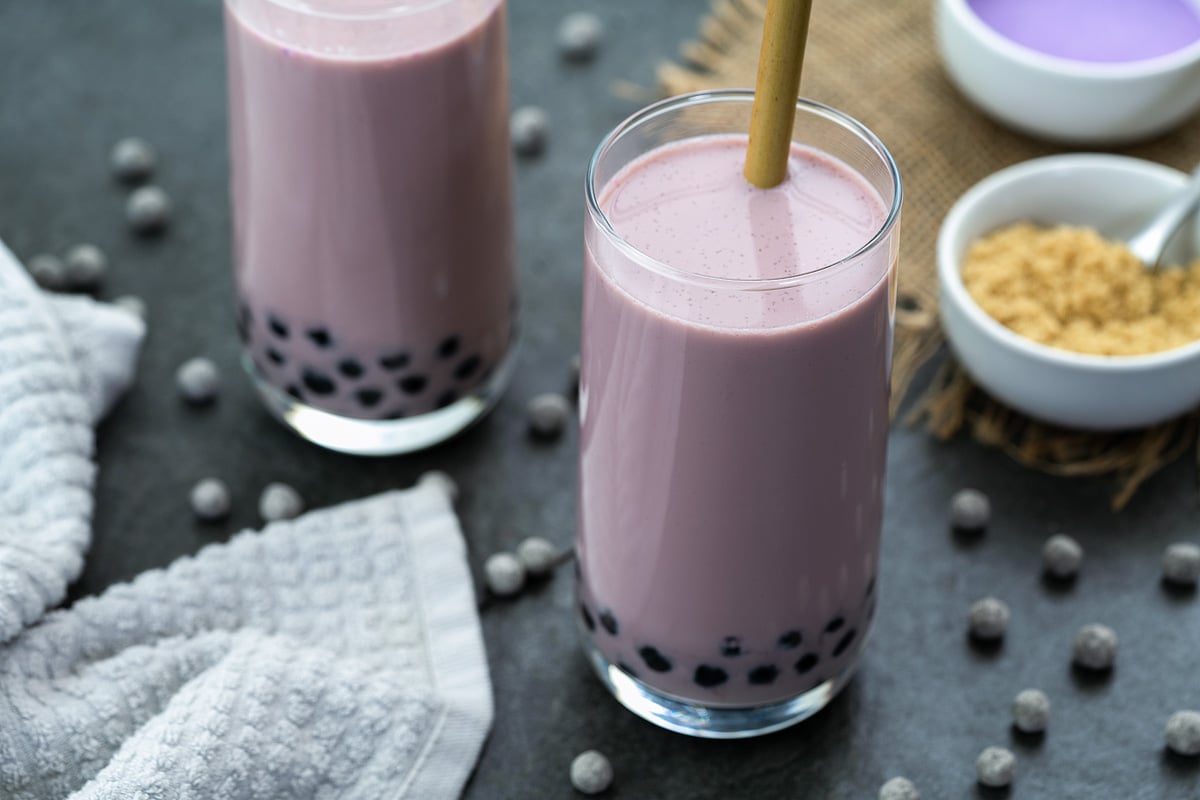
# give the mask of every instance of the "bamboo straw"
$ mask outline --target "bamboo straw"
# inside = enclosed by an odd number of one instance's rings
[[[769,0],[765,18],[750,127],[750,135],[744,170],[745,179],[759,188],[772,188],[785,180],[800,80],[802,63],[808,31],[812,0]]]

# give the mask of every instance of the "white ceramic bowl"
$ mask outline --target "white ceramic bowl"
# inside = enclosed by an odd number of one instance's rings
[[[1200,41],[1166,56],[1134,62],[1094,63],[1049,56],[1016,43],[993,30],[968,6],[967,0],[934,0],[937,42],[948,73],[964,94],[983,110],[1009,126],[1042,138],[1082,145],[1117,144],[1147,138],[1170,129],[1200,107]]]
[[[1079,354],[1033,342],[1000,324],[978,306],[965,289],[960,272],[961,261],[972,242],[995,229],[1020,221],[1094,226],[1103,234],[1120,239],[1141,224],[1187,183],[1186,174],[1155,163],[1122,156],[1091,154],[1069,154],[1026,161],[995,173],[966,192],[946,215],[936,244],[941,317],[946,336],[959,361],[976,382],[1001,401],[1033,417],[1059,425],[1086,430],[1119,430],[1143,427],[1169,419],[1200,405],[1200,343],[1145,356],[1104,356]],[[1181,233],[1167,253],[1171,264],[1191,259],[1200,249],[1195,223]]]

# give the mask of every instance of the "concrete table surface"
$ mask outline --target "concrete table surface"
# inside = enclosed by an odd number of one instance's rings
[[[299,440],[265,415],[237,367],[231,283],[221,14],[218,0],[9,0],[0,4],[0,236],[22,257],[91,240],[109,252],[113,268],[101,295],[140,294],[150,305],[150,330],[136,386],[100,430],[95,541],[73,596],[89,595],[248,527],[257,527],[256,495],[270,480],[292,482],[314,508],[409,484],[427,468],[444,468],[465,487],[460,511],[476,575],[485,556],[533,533],[568,547],[574,527],[574,431],[557,443],[533,444],[524,433],[524,404],[534,394],[568,388],[568,361],[578,348],[584,165],[601,136],[634,108],[609,92],[615,78],[651,83],[654,65],[691,34],[707,4],[700,0],[577,2],[510,0],[513,106],[534,103],[548,109],[553,130],[546,156],[516,165],[524,339],[516,381],[489,420],[455,441],[419,455],[370,461],[326,452]],[[1048,799],[1168,800],[1200,797],[1200,764],[1163,752],[1163,727],[1170,712],[1200,705],[1200,599],[1167,592],[1159,585],[1159,554],[1171,540],[1199,540],[1194,469],[1184,460],[1151,481],[1119,516],[1108,511],[1110,483],[1039,476],[964,439],[944,445],[899,426],[892,432],[879,615],[859,676],[827,710],[798,727],[762,739],[725,743],[689,739],[659,730],[619,708],[590,673],[576,645],[570,569],[513,602],[488,602],[482,616],[495,693],[496,723],[465,796],[469,798],[571,798],[567,767],[577,752],[598,747],[616,766],[613,798],[873,798],[883,780],[900,773],[914,779],[926,798],[1016,797]],[[143,135],[161,151],[159,179],[177,204],[174,226],[161,240],[137,241],[122,225],[124,191],[109,178],[106,153],[118,137]],[[604,50],[592,65],[564,66],[554,50],[554,30],[564,12],[593,8],[609,26]],[[1092,620],[1112,625],[1122,639],[1117,669],[1105,680],[1090,680],[1069,669],[1071,636]],[[186,358],[203,352],[224,368],[224,390],[216,408],[196,411],[177,401],[173,371]],[[986,593],[1004,598],[1014,611],[1008,640],[997,652],[979,652],[965,640],[966,607]],[[1045,586],[1039,578],[1040,543],[1058,530],[1079,538],[1087,554],[1082,576],[1067,589]],[[948,532],[945,507],[954,490],[970,485],[985,489],[994,501],[994,525],[976,540]],[[235,490],[235,514],[224,526],[195,524],[186,503],[190,485],[208,475],[222,476]],[[1054,703],[1049,732],[1039,740],[1014,736],[1009,727],[1010,700],[1025,687],[1041,687]],[[974,784],[974,757],[992,743],[1012,747],[1020,762],[1012,793],[982,790]]]

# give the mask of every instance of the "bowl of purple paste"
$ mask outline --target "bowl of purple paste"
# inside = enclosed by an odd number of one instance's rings
[[[1200,0],[935,0],[935,27],[940,53],[950,78],[973,103],[1002,123],[1036,137],[1076,145],[1115,145],[1150,138],[1181,124],[1200,107]]]

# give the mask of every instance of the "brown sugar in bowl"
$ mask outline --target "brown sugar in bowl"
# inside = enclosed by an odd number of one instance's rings
[[[1200,341],[1144,355],[1106,355],[1074,352],[1035,341],[1018,333],[991,317],[969,293],[960,272],[970,247],[987,235],[1007,226],[1027,222],[1037,226],[1082,225],[1115,237],[1113,232],[1130,231],[1164,205],[1187,182],[1184,173],[1146,160],[1103,154],[1069,154],[1026,161],[993,174],[966,192],[948,213],[939,234],[937,252],[941,318],[949,344],[966,371],[980,386],[1007,405],[1043,421],[1084,430],[1119,430],[1140,428],[1170,419],[1200,405]],[[1195,224],[1187,225],[1168,254],[1168,263],[1184,263],[1200,252],[1200,238]]]

